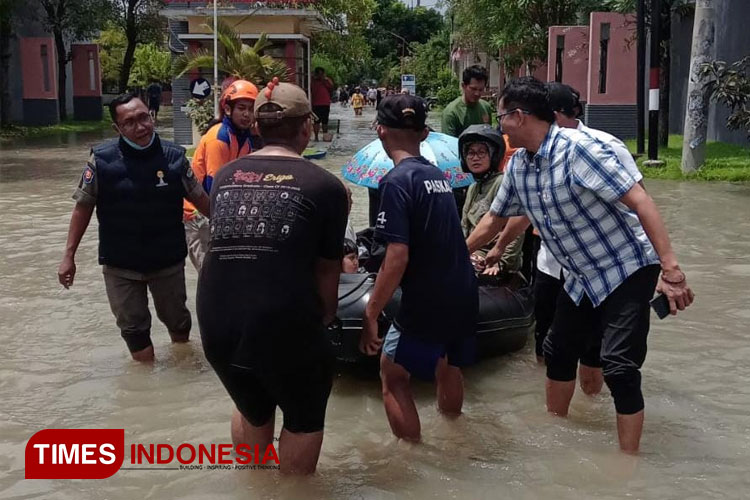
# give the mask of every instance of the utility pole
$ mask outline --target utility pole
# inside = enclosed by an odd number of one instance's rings
[[[645,20],[645,0],[637,0],[637,150],[637,154],[642,155],[645,150],[645,66],[646,43]]]
[[[648,152],[649,166],[655,166],[658,159],[658,130],[659,108],[660,52],[660,41],[659,36],[661,4],[661,0],[651,0],[650,33],[651,38],[650,45],[649,100],[649,129]]]
[[[707,129],[707,121],[709,97],[705,84],[705,79],[700,74],[701,65],[711,61],[714,54],[716,33],[715,26],[715,10],[712,0],[697,0],[696,4],[692,38],[690,74],[688,85],[682,154],[681,171],[686,174],[695,172],[704,164]]]
[[[217,33],[218,29],[217,0],[213,0],[213,76],[214,80],[213,85],[214,97],[214,116],[217,117],[222,116],[219,109],[219,98],[220,88],[218,80],[218,38]]]
[[[401,74],[405,73],[404,72],[404,63],[406,47],[406,43],[407,43],[406,39],[405,39],[399,35],[393,32],[387,32],[401,41],[402,46],[401,63]]]

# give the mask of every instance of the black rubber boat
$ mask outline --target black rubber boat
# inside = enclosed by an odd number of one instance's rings
[[[478,355],[479,359],[500,355],[521,349],[534,330],[533,299],[530,286],[514,290],[507,286],[479,285],[479,317],[477,327]],[[339,283],[339,301],[337,315],[341,325],[328,331],[338,360],[351,363],[359,362],[365,357],[358,349],[364,311],[373,289],[376,275],[372,274],[342,274]],[[379,321],[379,330],[381,335],[385,335],[399,307],[400,292],[398,289],[394,297],[385,309]]]

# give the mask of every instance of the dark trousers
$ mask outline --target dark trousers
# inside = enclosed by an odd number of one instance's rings
[[[617,412],[621,414],[634,414],[644,408],[640,370],[645,360],[650,319],[649,302],[653,296],[660,269],[658,265],[652,265],[640,269],[632,274],[596,308],[586,295],[577,306],[564,291],[559,293],[552,328],[544,342],[544,350],[548,379],[559,381],[575,380],[578,360],[593,346],[600,342],[600,355],[604,378],[613,396]]]

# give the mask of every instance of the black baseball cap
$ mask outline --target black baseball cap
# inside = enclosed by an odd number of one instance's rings
[[[572,117],[579,117],[583,111],[583,107],[580,101],[580,93],[569,85],[558,82],[549,82],[546,84],[548,92],[550,105],[554,111],[561,112],[567,116]]]
[[[392,128],[400,129],[423,130],[426,126],[426,117],[427,113],[423,100],[415,96],[404,94],[398,94],[384,97],[378,107],[377,118],[377,123],[384,126]]]

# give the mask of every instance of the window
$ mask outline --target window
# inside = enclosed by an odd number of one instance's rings
[[[43,77],[43,81],[44,91],[48,93],[51,89],[51,86],[49,70],[48,49],[47,44],[42,44],[40,47],[40,54],[42,67]]]
[[[608,60],[608,47],[610,39],[610,23],[602,23],[600,31],[600,53],[599,84],[598,89],[600,94],[606,93],[607,85],[607,72],[608,68],[607,64]]]
[[[96,80],[96,71],[94,55],[94,51],[89,50],[88,53],[89,77],[89,87],[91,91],[95,91],[97,89]]]
[[[563,63],[565,44],[565,35],[557,35],[556,40],[555,72],[554,80],[557,82],[562,82],[563,76]]]

